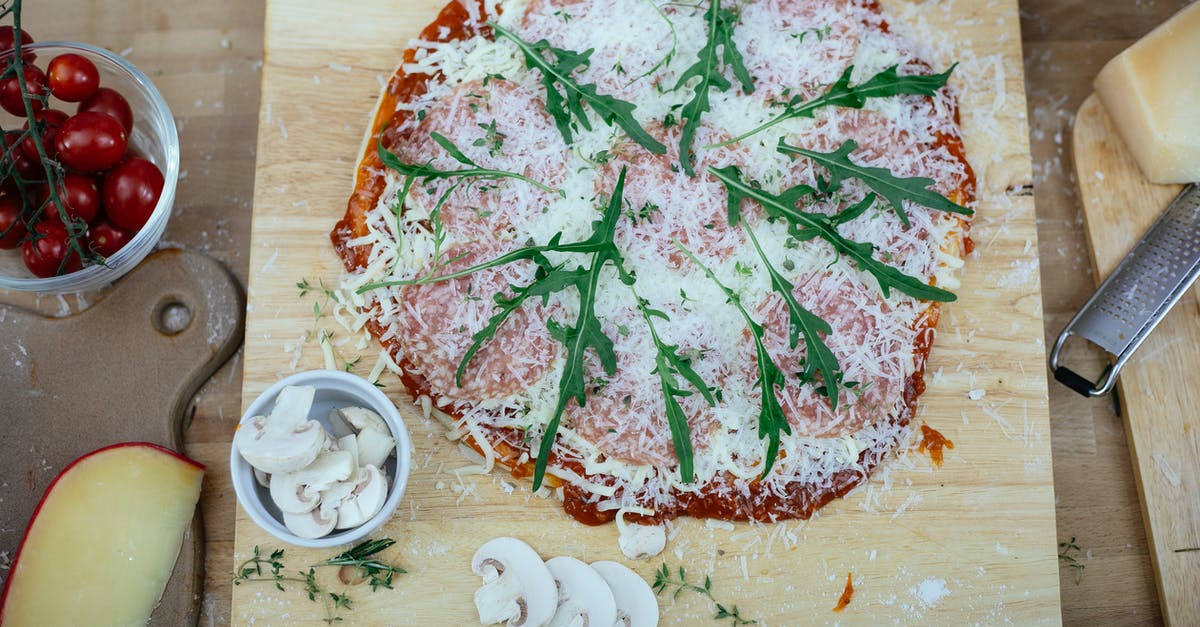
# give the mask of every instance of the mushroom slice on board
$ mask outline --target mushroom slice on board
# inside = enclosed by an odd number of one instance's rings
[[[545,562],[558,586],[558,605],[549,625],[553,627],[584,626],[612,626],[616,620],[616,607],[613,593],[601,575],[587,564],[575,558],[567,556],[559,556]]]
[[[540,627],[546,625],[554,615],[558,597],[555,581],[545,563],[530,546],[518,539],[510,537],[500,537],[487,542],[476,551],[472,560],[472,571],[483,578],[483,585],[475,593],[474,598],[481,624],[505,623],[510,627]]]
[[[285,526],[298,536],[311,539],[323,537],[333,530],[337,519],[336,513],[328,516],[321,508],[316,508],[307,513],[295,514],[284,512],[283,515]]]
[[[309,512],[319,504],[321,491],[327,489],[335,483],[346,480],[356,471],[353,454],[348,451],[321,452],[311,464],[297,471],[272,475],[270,481],[270,491],[272,499],[281,511],[296,514]]]
[[[359,469],[358,480],[354,488],[337,506],[337,519],[336,528],[341,529],[350,528],[363,524],[381,510],[387,498],[388,492],[388,479],[378,468],[372,465],[367,465]]]
[[[657,555],[665,549],[666,535],[662,526],[633,524],[625,521],[623,512],[616,517],[616,524],[618,532],[618,545],[623,554],[630,559],[639,560],[648,559]],[[648,510],[636,513],[653,513]]]
[[[283,473],[299,470],[312,462],[324,447],[327,435],[320,423],[306,419],[312,403],[314,388],[307,386],[289,386],[282,389],[269,416],[256,416],[238,426],[233,442],[245,460],[253,467],[270,474]]]
[[[656,627],[659,619],[659,609],[656,597],[647,582],[635,572],[622,564],[611,561],[596,561],[590,566],[602,576],[613,594],[617,609],[616,627]]]

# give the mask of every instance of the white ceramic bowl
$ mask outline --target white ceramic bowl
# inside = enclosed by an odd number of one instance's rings
[[[279,392],[286,386],[313,386],[316,390],[313,405],[308,418],[319,422],[329,431],[328,415],[332,409],[353,406],[365,407],[378,413],[388,425],[396,442],[395,457],[388,459],[383,468],[389,479],[389,495],[381,511],[359,527],[335,531],[321,538],[313,539],[299,537],[284,526],[282,514],[271,498],[268,489],[261,486],[255,479],[252,467],[242,458],[236,446],[232,446],[230,458],[232,481],[239,503],[257,525],[280,540],[299,546],[318,548],[332,547],[361,540],[389,520],[403,495],[410,470],[411,444],[407,430],[394,404],[376,387],[357,375],[335,370],[314,370],[294,374],[275,383],[251,403],[239,423],[243,423],[255,416],[269,414]]]
[[[124,247],[107,259],[107,265],[93,265],[65,275],[38,279],[25,268],[19,250],[0,250],[0,288],[33,292],[68,293],[97,289],[108,285],[134,268],[156,246],[164,232],[172,210],[179,173],[180,151],[178,135],[171,111],[160,93],[149,78],[121,56],[101,48],[77,42],[41,42],[21,47],[37,54],[37,62],[42,68],[57,55],[69,52],[79,54],[92,61],[100,72],[100,86],[114,89],[127,99],[133,113],[134,125],[129,137],[130,146],[142,156],[157,165],[164,177],[164,184],[156,207],[145,225]],[[73,115],[75,105],[68,103],[60,108]]]

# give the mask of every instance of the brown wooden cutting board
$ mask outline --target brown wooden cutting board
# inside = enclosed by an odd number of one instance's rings
[[[0,585],[7,574],[8,559],[14,559],[28,521],[49,484],[72,460],[99,448],[119,442],[148,441],[183,452],[181,431],[187,405],[200,385],[233,354],[241,340],[244,304],[240,286],[222,265],[207,256],[173,249],[155,253],[103,294],[103,299],[80,314],[56,319],[13,307],[0,307],[0,472],[0,554],[4,557]],[[161,601],[152,616],[152,624],[188,625],[197,623],[203,580],[203,532],[197,512]],[[64,567],[64,586],[70,583],[69,565]],[[135,363],[128,358],[131,353],[139,356]]]
[[[961,61],[956,77],[971,77],[961,94],[967,153],[979,176],[981,204],[972,234],[978,246],[962,273],[961,299],[945,308],[927,373],[928,388],[917,415],[956,443],[940,470],[912,451],[893,460],[866,486],[826,507],[815,520],[725,528],[690,519],[676,521],[665,553],[647,562],[630,562],[619,553],[614,526],[587,528],[569,519],[558,504],[532,497],[524,483],[500,476],[457,476],[453,470],[468,465],[437,424],[421,419],[395,378],[385,374],[385,390],[401,408],[414,441],[412,476],[398,512],[380,532],[399,541],[385,556],[408,569],[391,590],[353,589],[345,619],[368,624],[474,624],[472,595],[480,580],[470,573],[470,556],[482,542],[506,533],[522,537],[546,557],[567,553],[585,560],[617,559],[648,578],[664,562],[685,568],[697,578],[710,574],[716,598],[767,624],[1056,623],[1060,620],[1054,510],[1037,251],[1016,1],[973,0],[933,6],[885,1],[894,23],[918,25],[916,40],[953,42],[931,58],[937,68]],[[290,371],[321,367],[325,359],[312,339],[323,329],[333,330],[340,368],[359,345],[326,316],[313,315],[325,300],[319,289],[300,297],[297,281],[336,285],[341,267],[328,242],[328,231],[343,214],[362,137],[381,85],[390,77],[409,39],[432,20],[445,0],[366,0],[347,7],[317,0],[268,0],[251,257],[243,404]],[[247,584],[233,588],[233,623],[318,623],[326,614],[294,584],[281,593],[268,584]],[[334,553],[283,546],[238,510],[234,563],[244,561],[254,549],[286,548],[286,567],[297,570]],[[694,594],[661,600],[664,624],[690,624],[711,619],[713,607]],[[854,574],[854,601],[844,613],[832,613],[849,571]],[[375,361],[378,348],[368,342],[354,371],[365,374]]]
[[[1200,423],[1196,420],[1200,409],[1200,314],[1195,290],[1185,295],[1155,329],[1121,371],[1117,392],[1131,452],[1164,619],[1172,625],[1200,625]],[[1097,287],[1180,191],[1180,185],[1155,185],[1145,180],[1098,99],[1094,94],[1083,103],[1076,115],[1072,141],[1075,167]]]

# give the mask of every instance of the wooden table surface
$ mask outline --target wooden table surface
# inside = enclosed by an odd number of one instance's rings
[[[152,77],[175,113],[182,147],[181,174],[174,213],[163,243],[206,253],[225,263],[244,284],[249,274],[249,235],[262,52],[263,4],[236,0],[106,0],[43,0],[25,3],[25,28],[38,40],[65,39],[91,42],[122,53]],[[1070,164],[1069,130],[1075,110],[1091,90],[1091,81],[1104,62],[1187,3],[1182,0],[1094,1],[1080,0],[1022,0],[1021,10],[1047,346],[1090,294],[1093,283]],[[1078,569],[1060,561],[1063,619],[1066,624],[1157,624],[1161,620],[1123,425],[1111,398],[1089,400],[1051,382],[1050,399],[1059,542],[1076,538]],[[203,502],[208,570],[200,624],[229,624],[235,499],[228,479],[228,447],[241,407],[242,362],[238,353],[194,397],[195,417],[186,433],[187,453],[208,465]]]

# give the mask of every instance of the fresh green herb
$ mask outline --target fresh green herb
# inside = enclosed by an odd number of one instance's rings
[[[789,344],[794,350],[801,335],[805,339],[806,353],[803,371],[798,377],[802,383],[815,383],[819,374],[822,384],[816,388],[818,393],[829,399],[831,411],[836,411],[844,374],[834,354],[820,337],[832,334],[832,328],[827,322],[798,303],[794,295],[794,286],[781,275],[770,262],[749,225],[743,225],[760,259],[766,268],[771,279],[772,289],[782,297],[787,307],[789,316]]]
[[[592,154],[588,160],[601,165],[608,164],[612,157],[610,151],[606,150],[601,150]]]
[[[507,135],[498,131],[496,120],[493,120],[488,124],[477,123],[479,127],[485,130],[485,136],[475,140],[472,145],[479,147],[486,147],[490,156],[495,157],[501,154],[504,141]]]
[[[678,36],[674,23],[666,15],[654,0],[646,0],[650,5],[667,24],[670,30],[672,38],[672,44],[670,50],[653,66],[645,72],[631,80],[626,86],[631,85],[637,81],[653,74],[658,70],[670,64],[677,52]]]
[[[456,161],[468,167],[454,170],[438,170],[428,163],[424,164],[412,164],[403,162],[399,157],[379,144],[378,153],[383,164],[403,175],[415,179],[420,179],[426,182],[445,179],[457,179],[455,186],[468,179],[496,180],[507,178],[521,181],[548,192],[555,192],[552,188],[518,173],[481,167],[464,154],[447,138],[436,132],[431,132],[429,136]],[[406,185],[405,191],[410,187]]]
[[[1069,542],[1060,542],[1058,546],[1060,550],[1058,558],[1070,567],[1076,571],[1076,581],[1077,585],[1081,581],[1086,565],[1078,560],[1075,556],[1071,554],[1073,550],[1076,554],[1082,550],[1076,543],[1076,537],[1073,536]]]
[[[741,201],[748,199],[758,202],[769,217],[787,220],[791,237],[804,241],[819,236],[833,246],[837,252],[850,258],[859,269],[869,273],[876,278],[885,297],[890,297],[890,288],[894,287],[904,293],[918,299],[948,302],[956,300],[954,293],[927,284],[919,278],[907,274],[874,258],[875,247],[870,243],[853,241],[845,238],[837,230],[838,223],[832,216],[801,211],[795,207],[797,201],[808,195],[817,195],[818,191],[807,185],[798,185],[777,195],[771,194],[742,179],[739,169],[734,165],[723,168],[708,167],[708,171],[722,181],[728,192],[728,211],[730,224],[736,226],[739,220]]]
[[[742,317],[751,333],[755,345],[761,400],[758,429],[760,439],[768,439],[768,444],[764,459],[764,468],[761,477],[766,478],[776,460],[781,438],[780,434],[791,434],[791,429],[776,396],[776,388],[785,385],[785,376],[772,360],[763,343],[764,328],[754,320],[742,304],[739,296],[716,277],[712,270],[701,261],[689,250],[676,240],[674,245],[687,256],[725,293],[728,303],[735,307]]]
[[[388,538],[376,540],[366,540],[347,551],[332,558],[312,565],[305,571],[298,571],[296,576],[285,574],[284,549],[278,549],[264,557],[257,545],[253,548],[253,555],[234,570],[233,585],[239,585],[249,582],[272,582],[278,591],[285,591],[284,582],[302,584],[310,601],[324,604],[326,615],[323,621],[330,624],[344,620],[339,614],[340,609],[352,610],[352,601],[344,589],[340,594],[323,590],[316,578],[316,568],[334,566],[351,569],[359,578],[368,580],[372,591],[380,587],[392,588],[393,575],[406,573],[404,569],[376,560],[375,555],[392,546],[396,542]],[[346,577],[339,576],[343,583],[350,584]]]
[[[637,143],[654,154],[665,154],[666,148],[641,127],[633,115],[636,105],[607,94],[599,94],[595,85],[580,83],[571,78],[571,74],[588,66],[592,49],[582,53],[553,47],[544,39],[534,43],[528,43],[493,21],[487,22],[496,35],[513,41],[522,52],[528,69],[540,71],[546,92],[545,107],[568,145],[572,143],[572,128],[577,124],[587,130],[591,130],[591,123],[584,107],[585,102],[606,124],[619,126]],[[553,61],[546,59],[547,52],[553,57]]]
[[[716,601],[711,592],[711,578],[706,575],[703,584],[694,584],[687,581],[685,569],[681,566],[677,569],[677,577],[665,563],[656,571],[655,578],[652,588],[657,595],[666,592],[671,593],[674,600],[685,590],[697,593],[707,598],[715,607],[714,620],[721,620],[730,619],[735,626],[757,624],[756,620],[747,619],[741,616],[736,605],[727,607]]]
[[[909,227],[909,220],[903,206],[904,199],[932,209],[971,216],[974,211],[955,203],[931,188],[936,183],[933,179],[922,177],[899,178],[886,168],[857,165],[848,156],[859,147],[854,140],[847,140],[836,150],[826,153],[788,145],[781,137],[776,151],[794,158],[800,156],[807,157],[828,170],[830,174],[829,180],[821,180],[818,186],[826,193],[836,190],[844,178],[854,178],[863,182],[888,202],[905,227]]]
[[[647,201],[636,211],[631,213],[631,220],[634,226],[643,221],[648,222],[653,222],[653,215],[661,210],[657,204]]]
[[[733,139],[710,147],[724,146],[743,140],[789,119],[800,117],[813,117],[816,110],[826,106],[836,106],[848,108],[861,109],[868,99],[899,95],[911,95],[932,96],[945,85],[955,66],[941,74],[898,76],[897,65],[885,69],[864,82],[854,86],[848,85],[854,66],[849,66],[838,79],[824,94],[804,102],[801,95],[796,95],[783,105],[783,112],[762,125]]]
[[[733,28],[739,16],[731,10],[721,8],[720,0],[711,0],[706,14],[707,30],[707,41],[698,53],[698,60],[683,73],[676,84],[675,89],[679,89],[692,79],[699,78],[694,87],[694,96],[683,107],[680,114],[683,122],[680,138],[680,161],[686,174],[690,177],[695,176],[692,144],[704,113],[710,111],[709,88],[725,92],[733,86],[722,72],[722,65],[729,66],[741,84],[743,92],[748,94],[754,91],[753,81],[733,40]]]
[[[824,38],[830,35],[832,27],[827,25],[822,28],[813,28],[807,29],[799,33],[794,33],[790,36],[797,39],[797,43],[803,43],[805,36],[811,33],[817,38],[818,42],[822,42]]]

